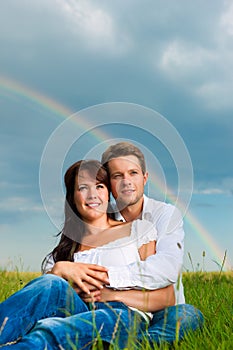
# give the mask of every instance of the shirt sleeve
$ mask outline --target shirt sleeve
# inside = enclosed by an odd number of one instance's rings
[[[45,257],[42,269],[42,273],[45,274],[50,271],[51,271],[55,263],[53,257],[51,253],[49,254]]]
[[[143,220],[137,219],[132,222],[131,230],[131,234],[130,238],[136,241],[136,244],[138,249],[143,245],[148,243],[151,241],[157,241],[158,238],[157,231],[154,224],[148,220],[144,219]]]
[[[179,278],[183,262],[184,246],[184,240],[183,221],[179,210],[170,204],[164,207],[156,221],[156,225],[158,236],[156,246],[156,254],[148,257],[145,261],[141,261],[124,266],[119,266],[111,267],[108,272],[111,287],[116,288],[125,288],[129,287],[151,289],[157,289],[165,287],[172,283],[176,283]]]

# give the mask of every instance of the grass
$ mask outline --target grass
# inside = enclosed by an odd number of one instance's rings
[[[4,271],[0,271],[0,302],[4,301],[6,299],[12,294],[20,289],[24,286],[31,280],[40,275],[40,273],[20,272],[16,270],[16,271],[12,272]]]
[[[188,336],[180,346],[180,349],[220,349],[224,350],[233,349],[233,272],[226,272],[224,273],[220,271],[215,273],[197,272],[184,273],[184,285],[186,298],[186,302],[194,305],[203,312],[205,319],[205,324],[202,332],[198,332]]]
[[[172,349],[182,349],[199,350],[203,349],[210,350],[228,350],[233,349],[233,271],[229,272],[224,272],[220,271],[215,273],[205,272],[185,272],[183,275],[183,280],[186,298],[186,302],[195,306],[202,311],[205,317],[205,324],[203,330],[188,334],[183,341],[173,345]],[[0,271],[0,302],[4,300],[12,294],[23,287],[27,282],[39,275],[39,273],[20,272],[18,271],[12,272]],[[160,349],[166,350],[172,348],[166,345],[158,347],[155,343],[153,350]],[[146,341],[140,348],[144,350],[153,349]],[[127,349],[137,349],[131,343]]]

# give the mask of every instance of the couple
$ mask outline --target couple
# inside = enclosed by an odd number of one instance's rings
[[[88,349],[100,338],[107,343],[117,342],[118,346],[123,349],[134,330],[135,340],[139,342],[146,336],[151,343],[166,341],[171,343],[177,339],[182,339],[185,333],[201,326],[203,322],[203,315],[191,305],[184,304],[184,298],[180,272],[182,264],[184,235],[182,227],[182,221],[178,211],[173,206],[147,198],[143,193],[147,178],[144,156],[138,148],[131,144],[122,142],[109,147],[102,156],[102,163],[107,168],[108,174],[103,166],[95,161],[77,162],[67,170],[65,177],[66,192],[65,221],[60,243],[44,261],[43,268],[46,274],[31,282],[0,305],[0,344],[8,344],[14,349],[72,349],[74,344],[77,349],[84,348]],[[117,203],[116,222],[107,212],[109,201],[109,184]],[[73,288],[65,280],[72,282]],[[115,211],[110,209],[111,214]]]

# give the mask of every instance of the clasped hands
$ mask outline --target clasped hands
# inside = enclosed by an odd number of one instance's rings
[[[110,296],[112,291],[108,288],[104,287],[105,285],[109,285],[108,269],[100,265],[83,263],[75,262],[64,261],[60,261],[55,264],[50,272],[63,278],[70,282],[74,289],[80,296],[85,302],[104,301],[109,301]]]

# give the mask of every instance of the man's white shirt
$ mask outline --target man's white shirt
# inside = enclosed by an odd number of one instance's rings
[[[181,304],[185,302],[181,273],[183,261],[184,247],[184,239],[183,220],[180,211],[174,206],[161,201],[157,201],[144,195],[144,199],[142,215],[142,219],[152,222],[157,232],[156,243],[156,254],[149,256],[146,260],[123,266],[121,265],[108,268],[108,273],[111,287],[118,289],[130,287],[151,290],[163,288],[173,283],[176,297],[176,303]],[[116,220],[121,220],[125,221],[122,215],[114,208]]]

